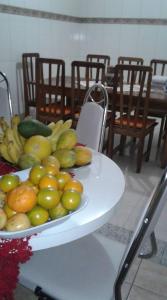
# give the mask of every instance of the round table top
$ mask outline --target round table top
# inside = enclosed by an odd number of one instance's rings
[[[124,177],[120,169],[113,161],[102,154],[97,152],[93,152],[93,160],[91,164],[74,170],[75,178],[80,180],[84,186],[84,191],[87,201],[86,206],[77,213],[73,214],[62,223],[59,223],[55,226],[43,231],[32,237],[30,241],[33,251],[39,250],[61,245],[82,237],[97,230],[109,220],[112,214],[112,210],[120,199],[123,193],[125,185]]]
[[[29,243],[32,247],[33,251],[39,250],[61,245],[73,241],[93,232],[109,221],[114,211],[113,209],[119,201],[123,193],[125,184],[124,177],[120,168],[110,159],[101,153],[93,151],[93,158],[91,164],[78,168],[69,170],[74,173],[76,179],[80,180],[84,187],[84,193],[82,199],[81,205],[76,212],[74,212],[63,218],[48,222],[39,226],[29,228],[29,229],[14,232],[0,231],[0,238],[21,238],[25,236],[31,236]],[[18,174],[22,181],[28,179],[29,170],[23,170],[14,174]]]

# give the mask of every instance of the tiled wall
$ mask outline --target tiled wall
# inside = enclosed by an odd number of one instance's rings
[[[51,19],[47,14],[43,17],[37,17],[7,13],[0,13],[0,69],[7,73],[11,86],[12,95],[15,105],[15,111],[18,111],[17,102],[22,103],[20,88],[20,78],[17,85],[17,79],[20,73],[16,71],[16,66],[21,60],[21,54],[24,52],[39,52],[41,56],[65,58],[67,73],[70,74],[70,64],[73,59],[84,59],[87,53],[103,53],[111,55],[112,64],[115,64],[119,55],[142,56],[147,64],[152,57],[167,58],[167,0],[116,0],[90,0],[13,0],[0,0],[0,6],[2,4],[43,11],[67,16],[61,16],[61,21],[56,19],[53,14]],[[70,17],[74,15],[74,19]],[[133,26],[132,19],[127,18],[133,18]]]
[[[113,17],[120,18],[118,17],[124,18],[122,17],[131,18],[166,18],[167,16],[167,1],[165,0],[109,0],[83,0],[85,1],[80,1],[80,16],[85,17],[85,16],[92,17],[98,17],[113,18]]]
[[[72,23],[60,21],[17,15],[5,13],[0,13],[0,70],[6,73],[10,83],[13,102],[15,106],[14,108],[15,112],[23,110],[22,88],[20,76],[19,62],[21,62],[21,56],[23,52],[39,52],[41,56],[48,57],[56,57],[65,59],[67,72],[68,74],[70,71],[70,64],[72,60],[80,58],[78,38],[79,39],[80,28],[81,24]],[[32,1],[4,1],[0,0],[0,4],[6,3],[16,5],[25,4],[24,7],[30,5],[35,8],[42,9],[41,3],[46,3],[46,1]],[[67,10],[59,6],[59,12],[64,13],[68,13]],[[36,2],[40,3],[40,7],[35,6]],[[54,4],[55,1],[47,1],[49,3]],[[72,13],[70,9],[69,13]]]
[[[140,56],[145,59],[145,63],[149,63],[151,58],[155,57],[167,59],[167,0],[116,0],[105,0],[101,1],[95,0],[83,0],[80,12],[82,12],[82,16],[95,17],[97,21],[102,22],[102,24],[84,24],[81,29],[82,30],[81,34],[82,38],[81,43],[81,56],[85,56],[85,53],[91,52],[95,53],[100,52],[105,53],[110,55],[112,59],[112,63],[115,64],[119,55],[136,56]],[[134,24],[130,24],[132,21],[132,17]],[[107,20],[105,24],[103,20]],[[100,19],[102,18],[107,18],[109,19]],[[110,19],[112,18],[118,18],[116,19]]]

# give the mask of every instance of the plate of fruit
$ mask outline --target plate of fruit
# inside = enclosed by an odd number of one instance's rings
[[[0,177],[0,238],[16,238],[28,236],[42,231],[49,228],[57,225],[63,222],[74,214],[79,212],[87,205],[88,201],[84,193],[84,188],[82,182],[78,180],[73,175],[66,171],[61,171],[58,160],[54,156],[50,156],[43,160],[43,163],[35,165],[29,169],[13,173],[6,174]]]
[[[22,120],[17,114],[11,118],[11,124],[8,124],[2,116],[0,119],[0,127],[2,132],[0,135],[0,153],[1,157],[13,165],[17,166],[21,170],[30,168],[31,167],[42,162],[42,160],[51,155],[57,158],[62,169],[66,169],[76,167],[81,167],[91,163],[92,157],[92,153],[89,148],[78,144],[78,139],[76,130],[72,128],[72,119],[65,120],[67,121],[60,120],[56,122],[52,122],[47,125],[39,121],[29,117]]]

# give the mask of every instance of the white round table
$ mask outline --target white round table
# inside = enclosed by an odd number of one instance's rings
[[[65,244],[85,236],[95,231],[103,225],[108,222],[114,212],[114,208],[120,199],[123,193],[125,184],[124,177],[119,167],[109,158],[102,154],[92,150],[93,152],[92,164],[71,170],[74,174],[76,179],[78,179],[82,182],[84,187],[83,206],[74,213],[71,214],[66,217],[50,222],[44,224],[39,227],[32,227],[26,230],[14,232],[0,231],[0,238],[21,238],[25,236],[31,236],[29,243],[32,247],[33,251],[45,249]],[[15,173],[20,176],[21,180],[25,180],[28,178],[29,170],[25,170]],[[37,235],[33,233],[37,231]]]
[[[125,185],[124,177],[119,167],[110,159],[101,153],[93,152],[93,160],[90,165],[73,170],[75,177],[83,182],[84,188],[84,192],[88,201],[87,205],[80,211],[72,215],[62,223],[59,224],[36,235],[31,238],[30,243],[33,251],[39,250],[61,245],[80,238],[88,234],[93,232],[109,221],[114,211],[113,209],[120,199],[123,193]]]

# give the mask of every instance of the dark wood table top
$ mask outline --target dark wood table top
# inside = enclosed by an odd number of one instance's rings
[[[161,109],[166,111],[167,113],[167,92],[166,94],[163,90],[153,89],[151,90],[150,99],[150,108]],[[71,78],[70,76],[66,76],[65,85],[65,96],[71,97]],[[112,87],[107,87],[107,88],[109,95],[112,95]],[[83,89],[84,91],[84,88]]]

